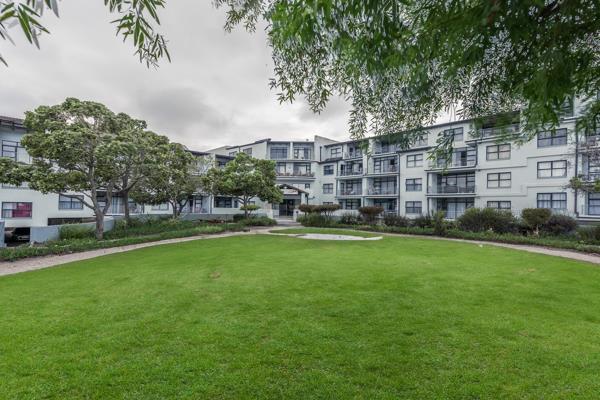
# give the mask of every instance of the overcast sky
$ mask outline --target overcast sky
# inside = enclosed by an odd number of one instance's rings
[[[130,43],[122,43],[109,22],[116,18],[106,11],[102,1],[65,0],[60,3],[60,20],[49,12],[42,20],[52,33],[41,38],[41,51],[25,42],[20,31],[12,29],[17,46],[0,40],[0,51],[9,64],[8,69],[0,65],[0,115],[23,117],[24,112],[40,105],[58,104],[68,97],[102,102],[116,112],[124,112],[148,122],[151,129],[196,150],[203,150],[227,144],[241,144],[268,137],[275,139],[310,139],[316,134],[340,140],[347,139],[347,105],[341,100],[332,101],[322,115],[314,115],[302,100],[292,104],[278,104],[276,93],[268,88],[268,81],[272,74],[272,63],[264,32],[260,31],[250,34],[241,29],[229,34],[223,30],[224,12],[213,8],[210,0],[186,0],[168,1],[166,9],[162,11],[160,31],[168,38],[173,63],[163,62],[158,69],[148,69],[137,61]]]

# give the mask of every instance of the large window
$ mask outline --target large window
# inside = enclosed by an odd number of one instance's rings
[[[373,162],[373,173],[382,173],[397,172],[396,163],[396,157],[391,157],[389,158],[376,158]]]
[[[2,149],[1,156],[4,157],[10,158],[16,161],[17,159],[17,150],[19,146],[19,142],[3,140],[2,143]]]
[[[407,168],[420,167],[424,166],[423,165],[423,154],[416,154],[412,155],[407,155]]]
[[[333,184],[331,183],[327,183],[329,184],[323,184],[323,194],[333,194]]]
[[[295,176],[306,176],[311,175],[311,164],[309,163],[295,163],[293,167],[293,172]]]
[[[511,155],[511,144],[502,144],[500,145],[491,145],[486,147],[486,159],[489,161],[499,160],[510,159]]]
[[[238,202],[236,198],[235,200],[231,197],[216,196],[214,199],[214,207],[217,208],[238,208]]]
[[[406,179],[405,183],[406,185],[406,191],[422,191],[422,178],[416,178],[414,179]]]
[[[458,174],[443,175],[439,176],[436,188],[437,193],[446,193],[450,194],[457,193],[475,193],[475,173],[462,173]]]
[[[331,165],[324,165],[323,167],[323,171],[324,175],[333,175],[334,173],[334,166],[330,164]]]
[[[504,172],[502,173],[487,173],[487,188],[507,188],[511,187],[511,172]]]
[[[287,159],[288,147],[284,147],[280,146],[281,147],[271,147],[270,150],[270,158],[273,159]]]
[[[421,214],[422,212],[422,202],[420,201],[406,201],[405,204],[405,210],[406,214]]]
[[[151,208],[152,211],[168,211],[169,209],[169,203],[162,203],[160,204],[152,205]]]
[[[537,167],[537,174],[538,178],[548,178],[567,177],[567,160],[556,160],[558,161],[538,162]]]
[[[373,204],[374,206],[383,208],[384,212],[396,212],[396,199],[374,199]]]
[[[567,206],[567,193],[537,193],[537,208],[544,208],[556,210],[566,210]]]
[[[361,200],[359,199],[346,199],[348,200],[343,200],[339,203],[343,210],[344,209],[349,210],[356,210],[361,207]]]
[[[588,193],[588,214],[591,215],[600,215],[600,193]]]
[[[253,152],[252,154],[252,148],[245,148],[247,149],[243,149],[243,152],[248,155],[251,156],[252,156]]]
[[[452,137],[454,141],[462,141],[463,139],[463,129],[461,126],[460,128],[448,129],[447,129],[443,131],[443,135],[446,137]]]
[[[32,202],[2,202],[2,218],[6,219],[19,218],[32,218]]]
[[[561,128],[563,129],[558,129],[554,131],[546,131],[538,133],[537,138],[538,147],[547,147],[565,145],[567,144],[567,128]]]
[[[333,147],[331,148],[330,149],[330,158],[340,158],[342,155],[342,148],[340,147]]]
[[[71,196],[66,196],[61,194],[59,197],[59,210],[79,210],[83,209],[83,195]]]
[[[286,163],[276,163],[276,174],[278,175],[282,175],[286,173]]]
[[[511,210],[511,201],[488,201],[487,204],[487,208],[491,208],[501,210]]]
[[[312,158],[311,152],[311,148],[309,147],[294,147],[293,150],[294,159],[308,160]]]

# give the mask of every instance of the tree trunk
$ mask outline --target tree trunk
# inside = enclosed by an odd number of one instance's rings
[[[245,219],[248,219],[249,217],[248,212],[249,214],[249,212],[247,208],[247,204],[249,202],[245,199],[243,199],[244,215]]]
[[[176,203],[172,203],[172,209],[173,219],[176,219],[178,216],[178,207]]]
[[[95,224],[96,222],[95,236],[97,240],[101,240],[103,239],[104,229],[104,216],[99,210],[95,210]]]
[[[130,224],[130,217],[129,200],[128,202],[129,196],[129,190],[125,190],[123,191],[122,192],[122,200],[124,203],[124,217],[126,222],[129,227]]]

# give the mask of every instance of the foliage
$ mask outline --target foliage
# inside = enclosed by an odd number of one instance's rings
[[[94,237],[94,227],[87,225],[71,224],[67,224],[60,227],[59,232],[59,236],[61,240],[78,239],[86,239]]]
[[[249,204],[252,199],[258,197],[262,202],[281,203],[283,196],[281,190],[276,186],[275,161],[258,159],[251,157],[243,152],[237,154],[233,160],[227,163],[224,168],[218,168],[214,167],[208,170],[206,174],[201,177],[201,183],[204,190],[210,194],[236,197],[241,202],[242,207]],[[247,217],[249,214],[248,210],[244,210]]]
[[[313,213],[323,214],[329,217],[331,217],[333,213],[341,208],[339,204],[323,204],[319,205],[301,204],[298,209],[303,212],[308,214]]]
[[[356,214],[352,213],[345,213],[339,218],[339,223],[345,225],[358,225],[362,222],[361,221],[360,217]]]
[[[543,232],[548,233],[552,235],[565,235],[574,232],[577,227],[577,221],[573,218],[566,215],[554,214],[550,216],[547,222],[542,225],[541,228]]]
[[[422,228],[429,228],[433,226],[433,224],[432,219],[430,215],[419,215],[419,216],[413,219],[412,223],[415,227]]]
[[[409,218],[402,216],[394,214],[387,214],[385,215],[384,216],[384,223],[387,227],[388,226],[407,227],[410,226],[411,222]]]
[[[244,226],[272,226],[277,225],[277,221],[273,219],[269,218],[265,216],[252,216],[254,217],[247,218],[239,221],[238,224],[239,223]]]
[[[179,216],[193,195],[200,190],[201,182],[197,173],[195,157],[181,145],[177,143],[165,142],[155,144],[160,147],[154,168],[147,170],[131,194],[131,198],[138,203],[156,205],[170,203],[174,218]]]
[[[161,58],[165,57],[170,61],[170,56],[166,44],[166,39],[156,31],[155,26],[160,24],[158,10],[165,7],[166,0],[103,0],[110,13],[117,14],[118,18],[111,22],[116,25],[117,33],[121,35],[124,40],[131,40],[136,50],[135,54],[148,66],[156,66]],[[18,25],[28,41],[40,48],[38,37],[43,33],[50,33],[39,20],[45,9],[51,10],[58,18],[59,13],[57,0],[0,0],[0,39],[12,41],[7,30],[13,25]],[[0,56],[0,62],[6,64],[5,60]]]
[[[581,227],[576,231],[576,235],[579,240],[586,243],[596,244],[600,244],[600,225],[595,225],[590,227]]]
[[[481,209],[477,208],[470,208],[461,216],[457,220],[457,227],[465,231],[478,232],[487,231],[489,230],[498,233],[502,233],[513,232],[516,228],[516,221],[512,213],[509,211],[498,210],[490,208],[485,208]]]
[[[548,222],[552,214],[551,210],[543,208],[528,208],[522,210],[521,216],[524,221],[529,228],[533,230],[534,234],[538,235],[540,227]]]
[[[443,236],[445,235],[447,231],[447,227],[445,219],[445,212],[443,211],[437,211],[437,212],[433,214],[432,222],[434,235]]]
[[[523,117],[520,121],[525,140],[531,139],[538,130],[557,127],[565,104],[574,94],[588,99],[590,106],[578,125],[593,125],[600,110],[600,102],[595,96],[600,90],[599,58],[600,10],[596,1],[546,1],[530,0],[508,1],[401,1],[327,0],[303,1],[236,0],[216,0],[216,5],[228,8],[227,29],[242,24],[251,31],[264,19],[274,62],[275,76],[270,85],[279,92],[280,102],[292,101],[303,95],[313,111],[323,111],[331,97],[342,96],[351,101],[350,132],[355,138],[370,133],[393,136],[405,148],[419,135],[421,127],[432,123],[441,112],[460,106],[458,112],[462,118],[496,115],[494,125],[512,123],[510,112],[521,109]],[[451,146],[452,138],[441,138],[439,146]],[[474,129],[488,122],[476,119]]]
[[[247,211],[249,215],[247,216],[251,216],[251,213],[260,209],[260,206],[259,206],[255,204],[248,204],[246,205],[242,205],[240,208],[240,210]]]
[[[318,213],[309,213],[304,215],[298,216],[297,221],[304,226],[317,227],[326,227],[334,225],[334,221],[326,216]]]
[[[378,216],[383,213],[384,209],[382,207],[378,206],[362,206],[364,207],[359,207],[358,211],[366,223],[371,224],[375,224]]]

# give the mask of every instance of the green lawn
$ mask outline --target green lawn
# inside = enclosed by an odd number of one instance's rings
[[[40,398],[213,399],[267,398],[282,399],[384,398],[477,399],[521,398],[544,399],[597,398],[600,388],[600,269],[590,264],[494,247],[412,238],[386,237],[379,241],[315,241],[272,235],[203,240],[156,247],[0,278],[0,399]]]
[[[374,237],[383,236],[380,234],[376,234],[354,230],[331,228],[286,228],[282,229],[275,229],[268,231],[272,233],[283,234],[296,234],[315,233],[328,234],[343,235],[363,237]]]

